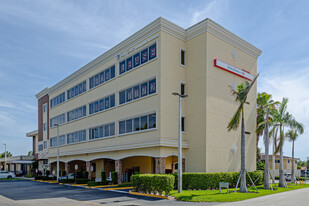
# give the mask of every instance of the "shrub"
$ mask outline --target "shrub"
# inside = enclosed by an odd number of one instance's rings
[[[42,176],[35,175],[35,180],[42,180]]]
[[[90,179],[82,178],[77,178],[76,181],[77,184],[89,184],[87,183],[91,180]]]
[[[121,187],[133,187],[133,185],[130,181],[129,183],[122,183],[117,186]]]
[[[219,183],[222,182],[227,182],[229,183],[229,187],[236,187],[237,181],[239,177],[240,172],[221,172],[219,173],[183,173],[183,188],[184,190],[193,189],[200,189],[204,190],[211,189],[218,189],[219,187]],[[255,172],[249,172],[249,174],[253,182],[255,182],[255,185],[262,185],[263,183],[263,171],[257,171]],[[246,175],[246,181],[248,185],[252,185],[252,182],[250,180],[248,175]],[[176,189],[178,184],[177,180],[176,182],[175,180],[174,188]],[[178,178],[178,174],[176,173],[172,175],[175,176],[176,181]]]
[[[113,171],[114,172],[111,172],[112,183],[115,184],[119,183],[118,182],[118,176],[117,172]]]
[[[88,184],[88,186],[95,186],[102,185],[106,185],[109,183],[107,181],[97,182],[93,181],[89,181]]]
[[[106,181],[106,172],[102,171],[101,172],[101,179],[102,181]]]
[[[161,195],[164,191],[166,196],[167,195],[173,190],[174,184],[175,179],[173,175],[152,174],[143,174],[141,175],[132,175],[131,178],[132,183],[135,190],[136,191],[141,191],[147,193],[152,193],[156,194],[158,193]]]
[[[50,170],[46,170],[46,173],[45,171],[47,178],[50,174]]]
[[[66,171],[62,171],[61,175],[64,176],[66,176]]]
[[[75,181],[75,179],[62,179],[61,182],[64,183],[74,183]]]
[[[86,178],[84,179],[88,178],[88,171],[83,171],[82,174],[82,178]]]
[[[258,161],[256,164],[256,169],[259,170],[265,170],[265,166],[263,162],[262,161]]]
[[[33,174],[29,174],[25,176],[28,178],[31,178],[35,176]]]

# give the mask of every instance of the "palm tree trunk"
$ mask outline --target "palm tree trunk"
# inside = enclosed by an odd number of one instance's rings
[[[279,187],[285,187],[284,180],[285,176],[284,178],[283,163],[283,147],[284,143],[283,134],[284,136],[283,132],[282,125],[280,125],[280,163],[279,178]]]
[[[264,189],[270,189],[269,182],[269,127],[268,123],[269,109],[267,111],[265,121],[266,119],[265,126],[265,134],[264,132],[265,138],[265,161],[264,178]]]
[[[275,181],[274,183],[275,173],[275,157],[276,155],[275,150],[276,150],[275,146],[276,136],[276,132],[273,137],[273,147],[272,162],[272,174],[273,180],[272,182],[274,185]]]
[[[245,132],[244,115],[244,111],[242,107],[242,117],[241,134],[241,177],[240,192],[245,193],[247,192],[246,181],[246,175],[245,158]]]
[[[294,175],[294,141],[293,139],[292,146],[292,163],[291,161],[292,165],[291,178],[291,182],[295,183],[293,182],[295,182]]]

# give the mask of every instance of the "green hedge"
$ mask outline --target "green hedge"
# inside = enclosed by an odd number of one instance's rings
[[[118,176],[117,172],[113,171],[111,173],[112,182],[113,184],[117,184],[118,182]]]
[[[133,184],[130,182],[126,183],[122,183],[117,186],[119,187],[133,187]]]
[[[97,182],[93,181],[89,181],[88,184],[88,186],[95,186],[104,185],[108,185],[108,182],[107,181]]]
[[[91,181],[92,180],[85,178],[77,178],[76,181],[77,184],[89,184],[87,183]]]
[[[62,179],[61,182],[64,183],[75,183],[75,179]]]
[[[237,181],[240,173],[238,172],[222,172],[218,173],[183,173],[183,188],[184,190],[195,189],[207,190],[208,189],[218,189],[219,187],[219,182],[228,182],[230,188],[236,187]],[[254,172],[249,172],[250,176],[255,184],[256,185],[262,185],[263,183],[263,171],[258,171]],[[174,186],[175,190],[177,188],[178,178],[178,174],[176,173],[172,175],[175,176],[176,181],[175,182]],[[246,180],[248,185],[252,185],[252,184],[247,174],[246,176]],[[261,175],[257,182],[254,181]]]
[[[131,177],[131,181],[136,192],[137,191],[141,191],[147,193],[152,193],[156,194],[158,193],[161,195],[164,191],[166,196],[167,195],[173,190],[175,178],[171,175],[151,174],[142,174],[140,175],[132,175]]]

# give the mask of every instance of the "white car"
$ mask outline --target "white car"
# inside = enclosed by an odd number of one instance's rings
[[[0,178],[15,178],[16,177],[14,173],[7,171],[0,171]]]
[[[288,173],[284,175],[286,179],[286,181],[291,181],[291,173]]]

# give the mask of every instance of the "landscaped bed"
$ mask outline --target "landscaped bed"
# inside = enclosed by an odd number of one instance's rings
[[[263,186],[257,186],[258,192],[257,194],[256,191],[253,186],[250,190],[248,187],[248,193],[240,193],[238,192],[234,193],[234,188],[230,188],[229,192],[230,192],[228,195],[226,189],[221,190],[221,193],[219,193],[219,190],[183,190],[183,192],[179,194],[177,190],[173,190],[170,194],[170,196],[172,196],[181,201],[202,202],[231,202],[244,200],[253,198],[272,194],[289,191],[298,189],[307,188],[309,187],[309,185],[296,185],[294,186],[290,186],[287,188],[278,188],[278,190],[267,190],[263,189]]]

